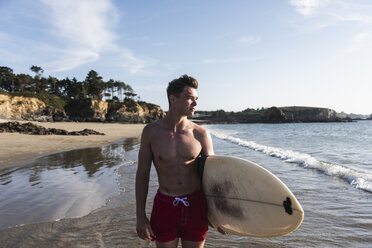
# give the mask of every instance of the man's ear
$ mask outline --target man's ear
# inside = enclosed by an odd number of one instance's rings
[[[172,106],[176,98],[176,96],[174,95],[169,95],[169,100],[171,104],[171,106]]]

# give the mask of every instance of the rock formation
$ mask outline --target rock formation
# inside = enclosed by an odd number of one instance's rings
[[[85,136],[90,135],[104,135],[104,133],[102,133],[95,131],[91,129],[85,129],[81,131],[75,131],[69,132],[63,129],[47,128],[29,122],[23,124],[19,122],[8,122],[4,123],[0,123],[0,133],[3,132],[7,132],[12,133],[16,132],[19,133],[37,135],[81,135]]]
[[[126,104],[117,103],[113,102],[114,103],[109,103],[109,108],[108,113],[106,117],[108,121],[118,122],[135,123],[148,123],[164,117],[166,113],[158,106],[153,104],[139,103],[132,101],[127,101]]]
[[[292,106],[294,107],[272,107],[266,110],[266,111],[262,116],[262,121],[270,123],[278,123],[299,122],[336,122],[341,120],[337,117],[337,113],[334,110],[326,108],[302,107]]]
[[[0,116],[1,118],[17,120],[43,121],[58,121],[67,120],[67,117],[63,110],[61,111],[46,105],[44,102],[37,98],[29,97],[11,96],[0,94]]]
[[[278,123],[287,122],[286,117],[282,110],[276,107],[272,107],[268,109],[267,109],[261,117],[261,119],[263,122],[270,123]]]
[[[160,118],[164,117],[165,113],[159,106],[143,102],[136,102],[130,99],[128,99],[123,102],[105,102],[98,100],[87,99],[79,100],[72,100],[68,101],[64,109],[59,109],[49,106],[40,99],[32,97],[25,97],[11,96],[0,94],[0,118],[15,120],[42,121],[69,121],[112,122],[139,123],[150,123]]]
[[[67,114],[69,118],[69,120],[76,121],[100,122],[102,122],[106,120],[106,116],[108,108],[108,103],[103,101],[87,99],[82,99],[84,100],[72,100],[66,105],[65,109]]]
[[[339,121],[337,114],[334,110],[326,108],[303,107],[302,107],[281,107],[280,109],[282,110],[287,120],[298,122],[324,122]]]

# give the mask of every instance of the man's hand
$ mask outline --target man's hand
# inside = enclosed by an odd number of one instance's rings
[[[149,221],[147,217],[146,217],[142,220],[137,220],[137,226],[136,228],[137,234],[140,238],[145,240],[148,241],[154,241],[156,237],[155,236],[151,228]]]
[[[228,235],[227,234],[221,227],[217,227],[217,231],[222,234],[224,235]]]
[[[215,228],[216,228],[216,230],[220,233],[224,235],[228,235],[227,234],[221,227],[214,227],[209,221],[208,219],[208,226]]]

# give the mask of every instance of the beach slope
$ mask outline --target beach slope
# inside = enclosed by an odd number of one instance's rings
[[[84,148],[102,146],[109,143],[126,138],[132,138],[139,137],[145,124],[131,124],[109,123],[81,122],[32,122],[35,124],[48,128],[64,129],[68,131],[80,131],[84,129],[91,129],[106,134],[104,135],[74,136],[68,135],[33,135],[14,133],[0,133],[0,168],[22,164],[29,161],[44,155],[63,151]]]

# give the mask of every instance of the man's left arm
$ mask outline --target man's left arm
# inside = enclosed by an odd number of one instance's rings
[[[212,139],[209,133],[206,129],[202,128],[201,129],[202,138],[201,141],[202,149],[201,154],[204,156],[215,155],[213,147],[213,144]]]

